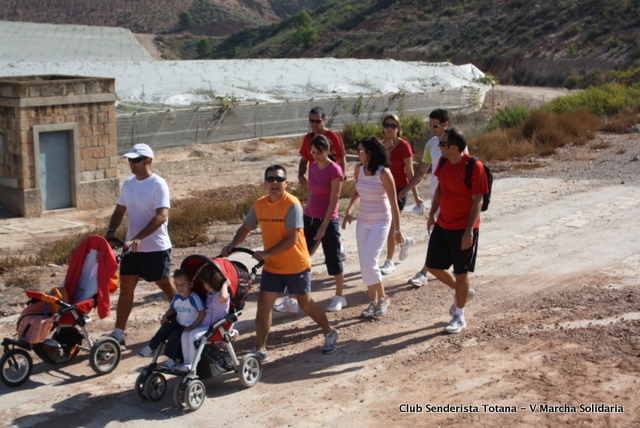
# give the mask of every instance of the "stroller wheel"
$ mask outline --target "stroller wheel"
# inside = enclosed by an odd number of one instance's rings
[[[147,398],[144,392],[144,388],[146,381],[150,374],[146,371],[148,370],[143,370],[137,378],[136,380],[135,387],[138,396],[145,400],[147,400]]]
[[[90,354],[90,364],[93,370],[98,374],[107,374],[112,372],[116,368],[120,361],[121,357],[121,349],[117,340],[111,337],[104,337],[96,342],[91,349]]]
[[[262,370],[260,361],[253,355],[245,355],[240,361],[238,372],[239,378],[242,385],[247,388],[255,386],[257,384],[261,377]]]
[[[165,395],[167,383],[165,378],[162,374],[158,373],[152,373],[146,380],[143,387],[144,393],[147,399],[151,401],[159,401]]]
[[[183,409],[187,407],[185,400],[185,392],[187,384],[181,380],[180,382],[176,384],[173,395],[174,401],[176,405],[179,409]]]
[[[198,410],[202,405],[206,396],[206,388],[203,382],[198,379],[188,381],[185,388],[184,397],[184,401],[188,409],[193,410]]]
[[[10,387],[16,387],[21,385],[28,380],[32,371],[33,365],[32,359],[26,351],[19,349],[7,350],[0,360],[0,369],[1,379],[4,384]]]

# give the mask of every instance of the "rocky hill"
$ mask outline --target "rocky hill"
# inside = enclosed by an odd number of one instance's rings
[[[634,0],[378,0],[169,0],[161,2],[146,0],[6,0],[0,4],[0,19],[39,22],[118,26],[128,28],[135,32],[164,33],[159,40],[165,57],[175,59],[209,58],[322,57],[389,58],[405,60],[469,62],[497,76],[503,84],[573,85],[600,72],[637,66],[640,62],[640,0]],[[177,16],[182,12],[188,12],[190,21],[182,22]],[[303,9],[309,10],[304,17],[299,16]]]
[[[212,36],[228,36],[243,28],[265,25],[281,20],[304,9],[312,9],[323,3],[323,0],[141,0],[48,0],[44,2],[40,0],[5,0],[0,3],[0,20],[58,24],[69,24],[124,27],[135,33],[163,33],[184,30],[180,25],[179,14],[185,11],[189,13],[193,19],[193,25],[188,30],[194,34],[204,34]]]

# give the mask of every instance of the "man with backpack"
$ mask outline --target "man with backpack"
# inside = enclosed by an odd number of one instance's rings
[[[441,136],[439,145],[442,151],[442,157],[434,173],[438,177],[439,183],[433,199],[427,225],[431,233],[428,246],[426,264],[429,272],[455,291],[454,301],[449,312],[452,318],[444,330],[449,333],[458,333],[467,326],[464,313],[465,303],[475,295],[475,290],[471,289],[468,273],[474,271],[477,252],[480,220],[480,213],[483,207],[484,195],[491,193],[485,168],[480,161],[465,153],[466,141],[464,135],[452,127]],[[469,179],[467,165],[472,161],[471,176]],[[448,270],[453,264],[453,274]],[[440,210],[436,220],[436,211]]]

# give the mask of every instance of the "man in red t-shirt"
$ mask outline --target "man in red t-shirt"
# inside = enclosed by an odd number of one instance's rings
[[[464,152],[466,148],[466,139],[460,132],[453,128],[445,131],[439,142],[443,158],[434,173],[439,181],[432,203],[427,224],[429,230],[433,229],[429,240],[426,263],[429,272],[455,291],[454,303],[450,309],[451,320],[444,330],[449,333],[459,333],[465,326],[464,309],[466,302],[475,296],[475,290],[471,289],[468,272],[474,272],[478,243],[478,238],[483,195],[489,193],[488,183],[484,168],[478,159],[473,166],[470,188],[465,182],[467,166],[471,156]],[[435,216],[439,207],[440,211],[436,221]],[[453,264],[453,274],[448,270]]]
[[[304,138],[302,147],[299,152],[301,156],[298,171],[298,178],[300,186],[307,186],[306,174],[308,169],[309,164],[315,162],[310,152],[311,148],[311,142],[314,136],[323,135],[328,138],[332,145],[332,149],[335,155],[337,164],[341,167],[343,174],[346,180],[346,165],[344,144],[342,138],[335,132],[325,127],[325,124],[327,119],[324,110],[318,106],[311,109],[309,116],[309,124],[311,131]]]

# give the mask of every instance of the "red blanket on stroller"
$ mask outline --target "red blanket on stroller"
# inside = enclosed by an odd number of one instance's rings
[[[95,235],[87,238],[76,248],[72,254],[64,283],[64,287],[67,291],[70,303],[77,304],[92,298],[97,294],[97,313],[101,319],[109,316],[111,311],[110,294],[116,290],[118,285],[118,264],[114,253],[108,243],[103,237]]]

